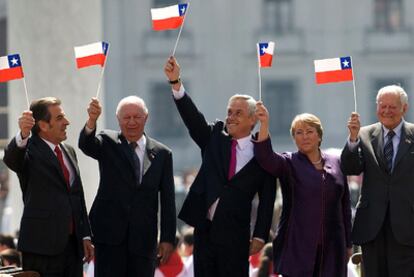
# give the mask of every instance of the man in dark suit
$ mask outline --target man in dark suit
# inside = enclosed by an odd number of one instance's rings
[[[212,124],[208,124],[185,91],[179,77],[180,73],[180,68],[175,59],[171,56],[165,66],[164,71],[172,87],[176,105],[181,116],[193,139],[201,149],[202,155],[202,164],[198,174],[193,183],[178,217],[195,228],[194,235],[194,262],[195,276],[234,276],[241,277],[248,276],[248,256],[260,251],[268,239],[272,217],[276,186],[274,178],[262,170],[253,156],[253,144],[251,140],[251,132],[256,123],[255,110],[256,102],[252,97],[245,95],[236,95],[230,98],[227,109],[226,122],[218,121]],[[257,192],[259,196],[259,204],[257,218],[253,234],[253,238],[250,242],[250,220],[252,201]]]
[[[129,96],[119,102],[116,113],[121,132],[117,131],[105,130],[95,136],[97,120],[102,111],[99,101],[95,98],[90,102],[88,110],[89,117],[79,139],[79,147],[87,155],[99,161],[100,181],[97,194],[91,209],[90,217],[96,251],[96,263],[95,272],[97,277],[108,276],[131,276],[153,277],[156,261],[158,225],[157,221],[158,217],[159,197],[161,210],[160,221],[160,241],[158,249],[158,258],[161,263],[165,263],[172,252],[176,229],[176,222],[175,201],[172,162],[172,153],[167,147],[146,135],[144,129],[148,116],[148,110],[143,100],[135,96]]]
[[[360,128],[359,114],[353,113],[348,121],[349,137],[347,144],[343,150],[341,158],[344,174],[351,175],[358,175],[363,173],[363,182],[352,233],[352,239],[354,243],[362,246],[362,251],[366,277],[414,277],[414,271],[414,125],[405,121],[403,117],[408,109],[408,98],[406,92],[399,86],[393,85],[384,87],[377,92],[377,115],[379,122],[365,127]]]
[[[53,97],[47,97],[33,101],[30,107],[30,111],[24,111],[19,120],[20,132],[11,141],[5,150],[4,161],[9,168],[17,173],[23,195],[24,209],[19,234],[18,249],[22,252],[23,270],[34,270],[40,273],[42,277],[55,277],[59,276],[82,277],[82,257],[89,262],[93,257],[94,251],[90,238],[91,234],[82,185],[74,149],[63,142],[66,138],[66,129],[69,124],[62,109],[60,100]]]

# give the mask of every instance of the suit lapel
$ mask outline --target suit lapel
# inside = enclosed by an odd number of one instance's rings
[[[34,143],[39,147],[39,151],[42,156],[44,157],[45,162],[49,163],[56,172],[60,177],[61,181],[61,185],[66,189],[67,189],[66,181],[65,180],[62,169],[56,156],[52,149],[49,146],[43,139],[36,135],[37,136],[33,136]]]
[[[401,131],[401,136],[396,157],[394,163],[394,168],[396,167],[403,157],[413,144],[414,140],[414,137],[411,129],[408,129],[405,123],[404,122]]]
[[[152,139],[147,136],[146,137],[146,148],[144,153],[143,168],[143,175],[144,177],[146,173],[150,167],[152,162],[152,160],[154,160],[157,153],[156,152],[154,148],[154,144],[152,140]]]
[[[222,161],[222,173],[226,180],[228,178],[229,170],[231,155],[231,138],[227,133],[226,136],[224,143],[221,144],[222,149],[221,154],[220,161]]]
[[[60,146],[65,153],[69,160],[70,164],[74,170],[76,175],[75,178],[80,175],[78,166],[75,158],[64,143],[61,143]]]

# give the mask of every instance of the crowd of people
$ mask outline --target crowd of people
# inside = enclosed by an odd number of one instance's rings
[[[248,95],[236,94],[229,98],[225,120],[207,121],[185,88],[180,75],[181,69],[176,59],[172,56],[166,61],[164,72],[171,87],[172,100],[193,140],[201,150],[201,164],[183,198],[177,216],[172,152],[169,148],[144,132],[149,113],[143,98],[131,96],[121,99],[115,112],[120,130],[98,130],[97,121],[103,111],[99,99],[92,97],[86,112],[85,124],[80,132],[78,146],[81,151],[98,162],[100,178],[97,192],[88,215],[75,150],[65,142],[68,122],[59,98],[49,97],[34,100],[18,121],[19,131],[5,148],[4,163],[18,175],[24,207],[17,247],[21,252],[23,269],[36,271],[45,277],[82,277],[85,262],[94,264],[87,269],[94,276],[144,276],[245,277],[249,276],[318,277],[346,277],[349,273],[347,266],[355,244],[362,247],[363,273],[368,277],[414,277],[414,188],[412,184],[414,159],[414,125],[403,120],[408,108],[408,97],[403,88],[394,84],[379,90],[376,101],[378,122],[361,128],[359,113],[352,113],[346,127],[350,133],[340,156],[321,149],[324,136],[322,122],[317,116],[307,113],[299,114],[292,120],[290,134],[297,149],[293,152],[274,152],[269,131],[269,112],[264,104]],[[361,191],[354,211],[355,217],[352,227],[351,199],[355,203],[354,186],[348,186],[348,175],[360,175],[362,179]],[[283,201],[277,229],[272,229],[278,181]],[[177,217],[193,229],[177,236]],[[252,133],[258,122],[259,133]]]

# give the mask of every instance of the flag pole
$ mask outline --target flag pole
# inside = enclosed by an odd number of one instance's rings
[[[190,4],[188,1],[187,6],[187,10],[185,12],[182,25],[181,26],[176,40],[175,44],[172,54],[173,57],[175,55],[176,49],[178,45],[178,42],[180,38],[182,30],[184,26],[185,21],[187,14]]]
[[[354,110],[356,114],[357,112],[357,107],[356,92],[355,79],[354,72],[354,68],[352,58],[352,56],[350,56],[352,69],[352,75],[353,83],[354,99]]]
[[[257,44],[256,43],[257,49],[256,53],[257,51],[258,65],[258,71],[259,87],[259,99],[261,102],[262,97],[261,96],[261,78],[260,61],[260,53],[259,44]]]
[[[30,105],[28,95],[27,86],[25,81],[25,77],[23,77],[23,81],[25,93],[26,99],[28,110],[30,109]]]
[[[99,81],[97,90],[96,97],[98,99],[100,91],[102,81],[104,73],[106,67],[106,63],[109,56],[109,52],[110,44],[109,42],[108,45],[107,51],[105,56],[105,60],[102,68]]]

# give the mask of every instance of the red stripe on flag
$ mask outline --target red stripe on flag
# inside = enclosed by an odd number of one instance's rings
[[[0,70],[0,82],[6,82],[11,80],[23,78],[24,76],[23,71],[21,66],[19,67],[15,67],[7,69]]]
[[[353,80],[353,76],[352,69],[348,69],[344,70],[340,70],[321,72],[317,72],[315,73],[316,81],[317,84],[322,84],[334,82],[338,82],[351,81]]]
[[[272,57],[274,56],[266,53],[264,55],[260,56],[260,67],[271,67],[272,61]]]
[[[153,30],[160,31],[162,30],[175,29],[181,26],[183,22],[183,18],[185,17],[173,17],[171,18],[159,20],[153,20],[152,22],[153,26]]]
[[[103,54],[97,54],[93,55],[79,58],[76,59],[77,64],[77,68],[81,68],[95,65],[99,65],[103,66],[105,61],[106,56]]]

